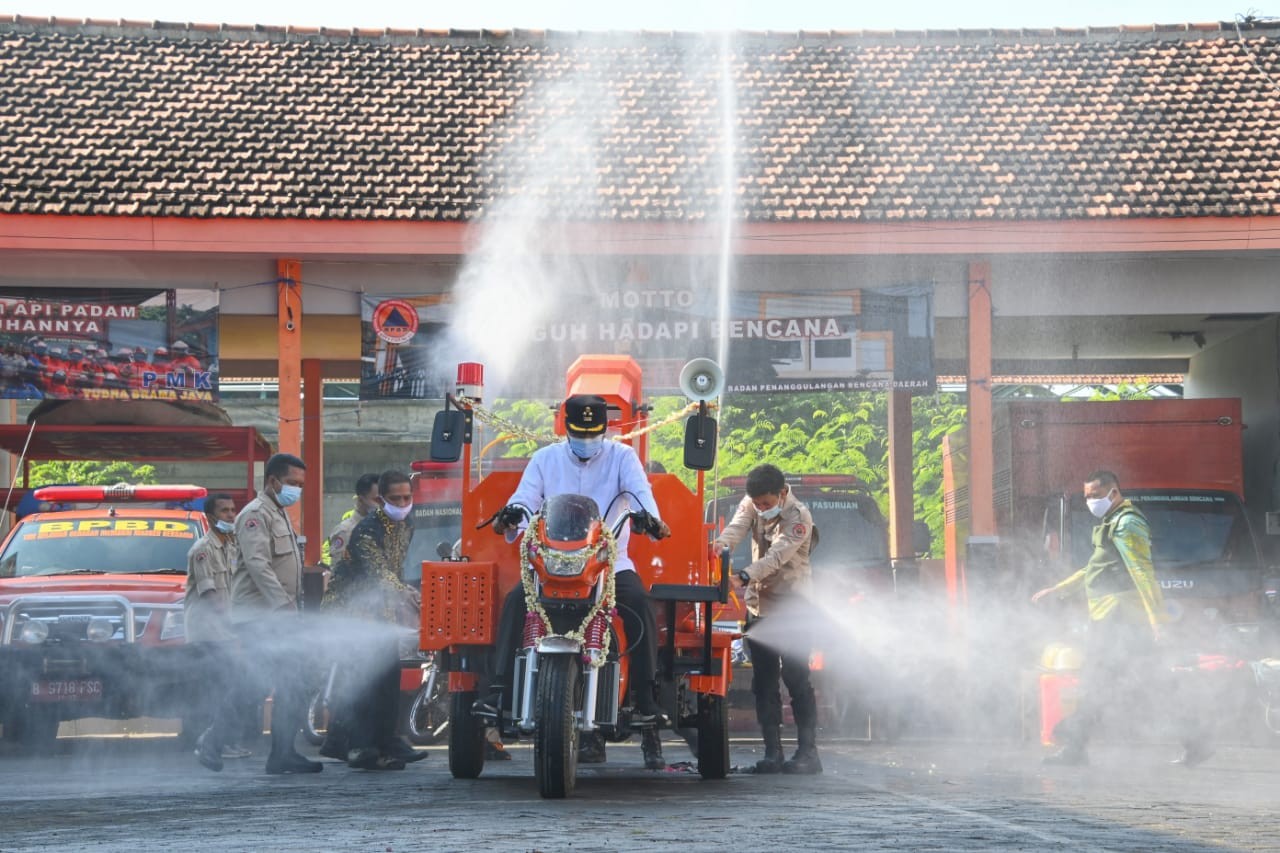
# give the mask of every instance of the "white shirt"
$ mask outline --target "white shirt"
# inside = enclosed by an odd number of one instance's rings
[[[570,451],[566,441],[542,448],[532,455],[515,492],[507,503],[522,505],[532,513],[539,511],[545,498],[565,494],[579,494],[594,499],[601,513],[606,513],[605,522],[610,528],[619,517],[632,509],[634,500],[656,518],[660,517],[647,475],[634,449],[620,442],[605,440],[603,449],[594,457],[584,462]],[[634,571],[635,567],[628,554],[630,523],[624,525],[618,537],[618,558],[614,572]]]

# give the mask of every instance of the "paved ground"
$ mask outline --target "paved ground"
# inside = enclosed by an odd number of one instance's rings
[[[0,850],[317,850],[388,851],[485,849],[521,851],[678,849],[683,851],[809,849],[916,850],[1127,850],[1164,851],[1280,849],[1280,824],[1274,817],[1280,797],[1280,750],[1226,747],[1195,772],[1168,766],[1169,747],[1099,747],[1088,769],[1042,768],[1038,749],[1010,744],[912,740],[893,745],[840,742],[823,745],[824,774],[815,778],[735,774],[721,782],[704,782],[691,771],[642,771],[636,745],[612,745],[607,765],[581,769],[576,796],[566,801],[542,801],[536,791],[529,748],[513,746],[514,761],[489,764],[479,781],[452,780],[442,749],[402,772],[358,772],[334,763],[310,777],[266,777],[259,757],[230,763],[221,775],[204,771],[170,739],[62,739],[57,757],[39,759],[0,755]],[[758,757],[754,743],[734,742],[733,761],[746,766]],[[680,743],[667,743],[668,761],[689,757]]]

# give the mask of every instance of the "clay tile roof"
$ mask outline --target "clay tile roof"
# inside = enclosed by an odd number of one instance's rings
[[[1190,24],[1039,30],[747,33],[724,39],[687,33],[600,34],[526,30],[454,31],[337,29],[6,17],[0,24],[0,213],[449,221],[528,213],[574,220],[706,222],[723,216],[727,200],[740,221],[904,221],[1277,215],[1280,211],[1280,30],[1268,24]]]

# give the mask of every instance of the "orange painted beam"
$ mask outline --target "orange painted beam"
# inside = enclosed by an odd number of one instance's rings
[[[1104,253],[1280,250],[1280,217],[1199,217],[1187,218],[1020,221],[837,222],[738,223],[733,252],[743,256],[930,254]],[[0,214],[0,250],[191,253],[279,256],[458,256],[475,249],[484,226],[457,222],[332,221],[265,219],[208,219]],[[720,232],[703,224],[667,223],[580,223],[566,229],[557,225],[557,249],[592,255],[714,255],[720,251]]]
[[[306,540],[304,556],[306,565],[315,566],[320,564],[324,534],[323,523],[324,466],[323,439],[323,360],[308,358],[301,361],[303,383],[303,457],[308,473],[303,494],[303,517],[302,530]]]
[[[277,263],[277,321],[276,338],[277,342],[279,427],[278,448],[280,452],[302,456],[301,427],[302,376],[301,372],[302,336],[301,265],[299,261],[280,259]],[[301,507],[296,504],[288,509],[296,529],[301,529]],[[308,469],[308,480],[313,472]]]
[[[915,554],[912,532],[914,517],[913,444],[911,397],[906,391],[889,391],[888,397],[890,527],[890,555],[895,560],[914,560]]]
[[[994,536],[996,532],[994,501],[994,457],[992,387],[993,320],[990,284],[991,268],[989,262],[970,262],[969,267],[968,296],[968,397],[969,479],[971,519],[970,535],[976,537]]]

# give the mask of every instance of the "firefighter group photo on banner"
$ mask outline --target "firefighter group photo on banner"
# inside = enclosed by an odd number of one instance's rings
[[[147,399],[212,402],[217,400],[217,293],[189,290],[130,290],[86,288],[0,288],[0,396],[7,399],[98,400]]]

